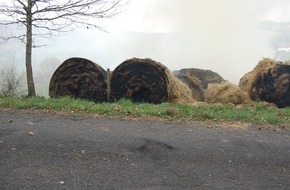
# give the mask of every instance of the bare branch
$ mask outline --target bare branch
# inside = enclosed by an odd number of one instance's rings
[[[26,35],[22,35],[14,36],[16,35],[12,35],[8,37],[0,37],[0,44],[1,44],[13,39],[19,40],[25,44],[25,41]]]
[[[18,0],[16,0],[18,3],[22,5],[24,10],[28,9],[27,8],[27,7],[22,1]]]
[[[127,6],[130,0],[65,0],[61,1],[45,0],[32,0],[32,24],[34,29],[40,28],[41,37],[44,37],[46,33],[50,37],[54,35],[53,33],[66,33],[74,30],[77,25],[84,26],[90,28],[95,28],[99,30],[105,31],[104,27],[97,24],[99,19],[107,19],[112,17],[118,14],[127,8]],[[0,5],[0,12],[8,18],[6,22],[0,21],[0,25],[10,25],[21,24],[26,26],[27,2],[26,0],[12,0],[13,4]]]

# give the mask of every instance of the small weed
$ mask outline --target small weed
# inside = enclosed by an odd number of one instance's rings
[[[173,107],[168,107],[165,112],[165,114],[169,116],[173,116],[177,114],[178,114],[177,109]]]

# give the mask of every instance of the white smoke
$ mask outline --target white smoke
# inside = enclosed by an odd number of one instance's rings
[[[290,15],[287,10],[290,8],[290,3],[286,0],[270,1],[258,0],[254,1],[250,0],[181,0],[177,1],[169,0],[156,0],[152,1],[140,0],[132,0],[133,14],[123,18],[124,22],[118,23],[125,28],[141,32],[154,33],[161,33],[158,40],[156,38],[157,34],[151,34],[152,38],[140,37],[134,40],[139,41],[139,45],[129,46],[124,51],[128,53],[131,47],[135,55],[144,57],[148,56],[156,59],[164,64],[173,70],[189,67],[208,69],[218,72],[222,77],[234,83],[238,83],[239,79],[256,65],[258,61],[264,57],[274,57],[274,52],[271,46],[270,41],[274,33],[269,31],[261,30],[257,27],[258,22],[265,19],[269,20],[286,19],[287,14],[290,21]],[[130,18],[132,18],[131,22],[126,21]]]

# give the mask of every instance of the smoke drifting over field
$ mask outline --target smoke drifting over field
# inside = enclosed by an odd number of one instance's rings
[[[271,20],[275,22],[290,22],[290,0],[220,0],[156,0],[152,1],[144,0],[131,0],[130,8],[107,23],[109,33],[105,33],[91,29],[81,28],[69,35],[57,37],[52,40],[45,41],[39,40],[40,44],[48,44],[44,47],[33,50],[33,63],[35,72],[42,70],[41,64],[50,57],[55,57],[61,62],[70,57],[81,57],[89,59],[105,68],[113,69],[126,59],[134,57],[145,58],[151,58],[165,65],[171,70],[178,70],[182,68],[192,68],[209,69],[218,73],[225,79],[237,84],[240,78],[254,67],[262,57],[275,58],[275,53],[271,43],[272,36],[277,35],[277,31],[261,29],[258,23],[263,20]],[[14,61],[19,65],[24,65],[24,51],[18,50],[25,47],[20,44],[15,52],[15,47],[8,49],[6,44],[1,44],[0,49],[5,50],[0,54],[2,63]],[[46,81],[50,80],[51,75],[43,77]],[[4,53],[7,58],[3,58]]]
[[[221,74],[224,78],[233,82],[237,83],[242,74],[253,68],[262,57],[275,57],[270,42],[271,38],[274,34],[273,32],[262,30],[258,28],[258,22],[265,19],[280,19],[288,15],[278,15],[288,12],[281,10],[281,7],[289,7],[290,3],[285,0],[268,2],[260,0],[256,1],[246,0],[241,1],[223,0],[219,1],[213,0],[201,1],[203,0],[191,0],[171,1],[157,0],[155,1],[147,1],[140,10],[145,7],[142,17],[143,21],[141,24],[137,23],[128,27],[138,26],[139,31],[169,33],[161,35],[153,41],[146,39],[141,43],[140,48],[134,48],[134,52],[141,55],[149,49],[154,50],[152,54],[171,69],[178,69],[186,67],[194,67],[213,70]],[[279,10],[280,14],[273,12],[275,9]],[[137,8],[137,2],[131,2],[135,4]]]

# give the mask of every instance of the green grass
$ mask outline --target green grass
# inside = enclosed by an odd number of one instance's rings
[[[145,103],[134,103],[129,100],[123,99],[114,103],[98,103],[90,102],[85,100],[75,99],[67,97],[56,99],[37,97],[26,98],[24,97],[17,98],[0,96],[0,107],[3,108],[22,109],[45,110],[68,113],[69,114],[95,114],[109,116],[126,116],[139,117],[143,116],[148,117],[161,118],[173,120],[198,121],[202,121],[207,120],[224,122],[233,121],[248,122],[258,124],[290,124],[290,108],[279,109],[275,107],[271,107],[261,104],[249,105],[238,107],[231,105],[196,105],[196,106],[184,104],[172,103],[164,103],[156,105]]]

